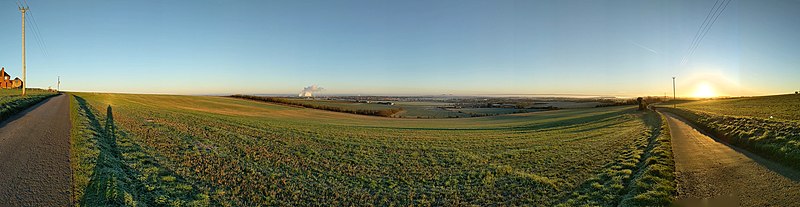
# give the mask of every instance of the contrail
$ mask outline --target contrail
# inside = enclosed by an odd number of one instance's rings
[[[632,41],[628,41],[631,43],[641,48],[649,51],[655,54],[660,54],[655,50],[645,46]]]

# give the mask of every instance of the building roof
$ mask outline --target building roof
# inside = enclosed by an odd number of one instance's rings
[[[2,77],[6,76],[10,77],[10,76],[9,74],[5,72],[4,67],[0,69],[0,77]]]

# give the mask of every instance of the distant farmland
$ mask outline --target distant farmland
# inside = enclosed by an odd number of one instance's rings
[[[544,111],[544,109],[525,109],[505,108],[455,108],[447,110],[451,111],[455,111],[455,112],[468,114],[472,116],[488,116],[508,114],[519,113],[525,113],[529,112]]]
[[[673,170],[668,136],[663,131],[663,120],[654,112],[639,112],[630,107],[575,109],[463,119],[398,119],[333,112],[222,97],[74,93],[72,102],[73,142],[73,167],[75,174],[76,199],[85,206],[113,204],[144,205],[209,205],[216,206],[305,205],[320,203],[338,206],[363,205],[543,205],[667,205],[674,193]]]
[[[337,101],[296,99],[276,97],[266,97],[243,95],[234,95],[229,97],[278,104],[324,110],[330,111],[373,116],[392,117],[403,110],[402,108],[385,105],[362,103],[343,102]]]
[[[508,104],[477,103],[472,102],[460,103],[461,99],[429,101],[407,101],[385,100],[355,100],[351,97],[345,97],[351,100],[311,99],[284,97],[275,97],[240,95],[233,95],[232,97],[299,106],[303,107],[356,114],[401,118],[433,119],[446,118],[458,118],[491,116],[518,113],[524,113],[559,109],[582,108],[593,108],[599,106],[608,106],[611,104],[584,100],[570,101],[545,101],[525,100],[521,104],[519,98],[504,99],[500,98],[492,98],[492,102],[512,102]]]

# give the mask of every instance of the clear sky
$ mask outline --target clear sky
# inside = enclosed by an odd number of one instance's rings
[[[800,88],[800,1],[774,1],[734,0],[718,19],[687,64],[680,63],[715,0],[611,1],[375,1],[224,1],[220,0],[162,1],[90,1],[28,0],[30,7],[46,46],[46,55],[28,30],[28,81],[30,87],[55,87],[56,76],[62,76],[62,90],[192,94],[261,93],[297,93],[305,86],[317,84],[326,89],[325,93],[374,94],[583,94],[632,96],[671,93],[671,76],[678,76],[678,96],[696,94],[698,86],[719,95],[751,95],[789,93]],[[0,6],[0,63],[13,76],[20,76],[20,14],[14,1],[3,1]]]

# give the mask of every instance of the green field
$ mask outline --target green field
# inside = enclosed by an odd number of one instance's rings
[[[375,103],[362,103],[334,100],[281,98],[291,102],[305,105],[329,107],[350,111],[363,110],[377,111],[391,109],[403,109],[389,117],[402,118],[432,119],[453,118],[479,117],[531,112],[544,111],[544,109],[491,108],[454,108],[455,103],[442,102],[418,101],[392,101],[393,105],[387,105]],[[535,105],[538,107],[554,107],[567,109],[576,108],[592,108],[603,103],[595,102],[573,102],[563,101],[561,102],[542,102]]]
[[[783,122],[796,122],[800,123],[800,95],[791,94],[787,95],[768,96],[758,97],[737,98],[714,100],[703,100],[687,102],[677,105],[678,107],[721,115],[743,117],[748,117],[760,119],[770,119]]]
[[[526,109],[504,108],[453,108],[448,110],[460,113],[464,113],[473,116],[490,116],[507,114],[520,113],[534,112],[539,111],[543,111],[543,109]]]
[[[39,102],[51,96],[56,95],[56,93],[45,90],[35,89],[26,89],[26,96],[21,96],[21,89],[0,89],[0,121]]]
[[[336,107],[345,109],[356,110],[360,109],[371,110],[380,110],[387,109],[400,108],[400,107],[388,105],[371,103],[362,103],[350,102],[327,100],[322,100],[300,99],[286,99],[294,102],[311,104],[318,105]]]
[[[319,202],[334,206],[391,205],[444,205],[448,206],[479,205],[525,205],[544,206],[559,205],[667,205],[674,194],[673,168],[669,142],[662,119],[656,113],[635,111],[632,107],[614,107],[564,110],[474,118],[450,119],[401,119],[341,113],[223,97],[73,93],[72,106],[73,134],[72,138],[75,199],[85,206],[109,205],[240,206],[271,205],[312,205]]]
[[[348,110],[374,110],[399,109],[403,110],[391,116],[397,118],[424,118],[428,119],[443,118],[459,118],[470,117],[471,115],[441,108],[452,105],[452,103],[436,102],[417,102],[397,101],[391,102],[395,105],[389,105],[374,103],[363,103],[329,100],[294,99],[285,99],[298,103],[332,107]]]
[[[800,95],[791,94],[786,95],[710,100],[688,101],[677,104],[675,108],[668,104],[664,106],[663,110],[677,114],[693,123],[706,131],[727,142],[793,167],[800,169]]]
[[[371,110],[396,109],[402,109],[402,111],[392,116],[392,117],[403,118],[457,118],[471,117],[469,114],[448,110],[441,108],[447,106],[452,105],[452,103],[436,102],[417,102],[393,101],[394,105],[388,105],[373,103],[359,103],[339,101],[323,100],[290,99],[300,101],[304,103],[338,107],[354,110],[360,109]]]
[[[404,109],[404,110],[396,115],[399,117],[404,118],[436,119],[447,118],[460,118],[471,117],[471,115],[434,106],[410,105],[404,105],[402,103],[396,104]]]
[[[373,103],[361,103],[331,100],[294,99],[286,99],[296,103],[333,107],[349,110],[374,110],[401,109],[403,110],[391,116],[397,118],[437,119],[446,118],[456,118],[477,117],[529,112],[542,111],[542,109],[525,109],[503,108],[450,108],[455,104],[444,102],[427,102],[423,101],[419,102],[407,101],[393,101],[394,105],[388,105]],[[586,104],[580,103],[565,102],[555,104],[572,104],[576,106],[582,106]]]

